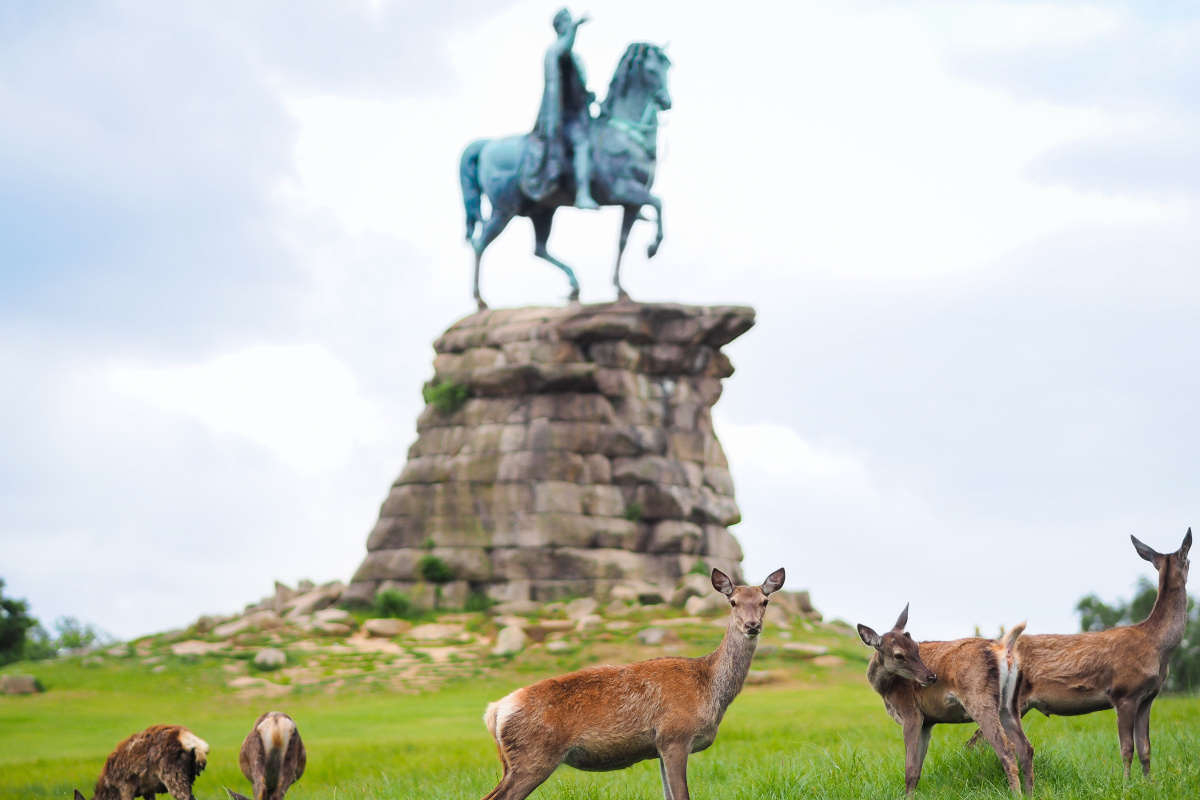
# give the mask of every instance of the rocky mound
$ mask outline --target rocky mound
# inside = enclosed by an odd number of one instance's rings
[[[482,311],[459,321],[435,342],[435,376],[426,386],[427,405],[417,424],[419,435],[369,537],[368,553],[342,600],[370,602],[380,589],[398,588],[422,606],[467,608],[472,594],[517,606],[585,595],[607,602],[615,588],[670,596],[681,576],[717,567],[741,582],[741,548],[727,528],[741,520],[725,456],[713,431],[711,409],[733,367],[720,349],[754,325],[754,311],[748,308],[622,303],[600,305]]]

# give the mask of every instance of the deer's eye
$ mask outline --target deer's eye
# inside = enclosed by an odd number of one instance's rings
[[[901,653],[896,653],[894,656],[895,659],[899,661],[903,661],[905,660],[905,656]]]
[[[731,607],[737,607],[737,605],[738,605],[736,601],[730,600]]]

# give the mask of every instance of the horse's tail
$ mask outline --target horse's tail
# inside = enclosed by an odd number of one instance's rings
[[[482,139],[471,143],[463,152],[460,163],[460,178],[466,215],[466,235],[467,241],[473,239],[476,226],[482,224],[481,189],[479,181],[479,157],[483,148],[489,140]]]

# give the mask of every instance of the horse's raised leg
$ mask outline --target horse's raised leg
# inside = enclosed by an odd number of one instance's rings
[[[627,204],[623,206],[624,210],[613,282],[617,292],[618,301],[631,299],[623,289],[620,282],[620,272],[621,262],[633,224],[639,219],[640,205]]]
[[[535,255],[555,265],[565,273],[570,283],[572,290],[568,298],[570,302],[577,302],[579,298],[580,288],[574,272],[571,268],[548,253],[547,244],[550,235],[555,208],[551,208],[535,213],[531,218],[535,233]]]
[[[504,229],[511,220],[514,214],[504,209],[493,206],[492,212],[487,221],[483,223],[482,229],[478,237],[471,242],[475,254],[473,291],[479,310],[485,310],[489,307],[482,299],[479,286],[480,276],[480,265],[483,252],[488,246]]]
[[[664,235],[663,231],[662,208],[662,204],[661,199],[654,195],[648,193],[648,198],[647,203],[653,207],[656,213],[656,223],[657,227],[655,240],[647,247],[647,257],[652,258],[656,255],[657,251],[663,240]]]

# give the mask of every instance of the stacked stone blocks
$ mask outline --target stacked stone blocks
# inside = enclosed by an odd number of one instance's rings
[[[418,421],[418,437],[369,537],[367,555],[348,591],[348,599],[370,600],[379,589],[396,588],[419,596],[429,592],[420,575],[421,559],[431,554],[450,566],[455,580],[439,588],[443,606],[460,606],[473,591],[500,601],[549,601],[583,594],[605,599],[613,586],[624,581],[669,586],[698,564],[719,568],[740,580],[741,548],[727,528],[741,520],[726,459],[713,430],[711,410],[733,368],[719,348],[752,327],[755,313],[749,308],[620,303],[603,305],[482,311],[454,324],[435,344],[433,387],[449,383],[467,388],[468,398],[458,409],[428,404]]]

